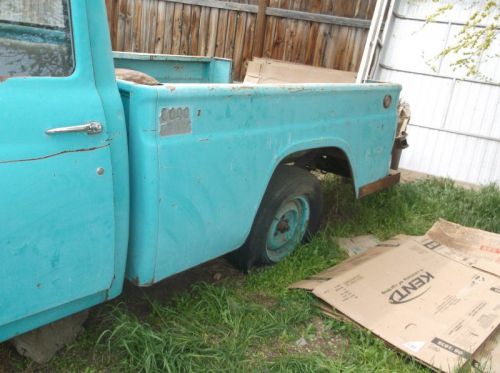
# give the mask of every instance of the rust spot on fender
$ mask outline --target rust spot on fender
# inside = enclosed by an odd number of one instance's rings
[[[152,286],[155,282],[154,277],[150,282],[146,283],[141,283],[139,277],[134,277],[134,278],[130,280],[135,286],[142,287],[147,287]]]
[[[385,177],[374,182],[361,187],[359,190],[359,197],[362,198],[368,195],[381,190],[389,188],[397,184],[400,180],[400,176],[401,176],[399,172],[394,172]]]
[[[9,76],[0,75],[0,83],[1,83],[7,80],[8,78],[9,80]]]

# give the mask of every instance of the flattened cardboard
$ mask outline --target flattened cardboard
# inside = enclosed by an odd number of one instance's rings
[[[258,58],[254,58],[254,60],[249,62],[244,82],[250,84],[258,84],[311,83],[354,83],[356,79],[356,73],[347,71],[323,68],[274,60]]]
[[[465,227],[440,219],[427,233],[419,242],[440,254],[453,260],[472,267],[477,268],[500,277],[500,235],[476,229]]]
[[[370,250],[362,255],[355,256],[350,258],[345,261],[340,265],[335,266],[312,276],[309,279],[297,282],[289,286],[289,289],[301,289],[305,290],[312,291],[317,287],[333,278],[354,268],[362,263],[372,259],[372,258],[381,254],[377,251]]]
[[[332,271],[322,273],[333,275],[312,290],[314,294],[357,323],[367,328],[391,344],[427,364],[443,371],[451,371],[460,366],[473,355],[500,323],[500,279],[476,269],[465,266],[433,251],[406,236],[400,236],[369,251],[339,265]]]
[[[493,373],[500,372],[500,328],[497,329],[484,344],[474,356],[474,360],[477,361],[478,366],[485,372],[491,372]]]
[[[375,236],[371,235],[364,235],[362,236],[358,236],[350,238],[339,238],[338,241],[339,246],[351,257],[358,255],[365,252],[380,243],[380,242]]]

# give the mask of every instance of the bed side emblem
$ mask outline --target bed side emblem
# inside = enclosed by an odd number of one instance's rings
[[[168,136],[184,134],[188,134],[192,133],[192,126],[190,116],[190,111],[188,107],[182,108],[163,108],[161,112],[160,119],[160,136],[164,137]]]

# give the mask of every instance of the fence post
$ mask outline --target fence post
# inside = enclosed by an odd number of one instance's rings
[[[256,23],[255,36],[254,43],[253,56],[259,57],[263,57],[263,52],[265,36],[266,22],[266,11],[270,0],[259,0],[259,5]]]

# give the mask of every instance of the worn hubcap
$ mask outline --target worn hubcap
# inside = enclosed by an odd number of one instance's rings
[[[298,196],[285,202],[280,208],[275,215],[268,234],[266,251],[269,259],[274,262],[278,262],[295,249],[295,248],[302,240],[306,231],[309,222],[310,210],[308,200],[303,196]]]

